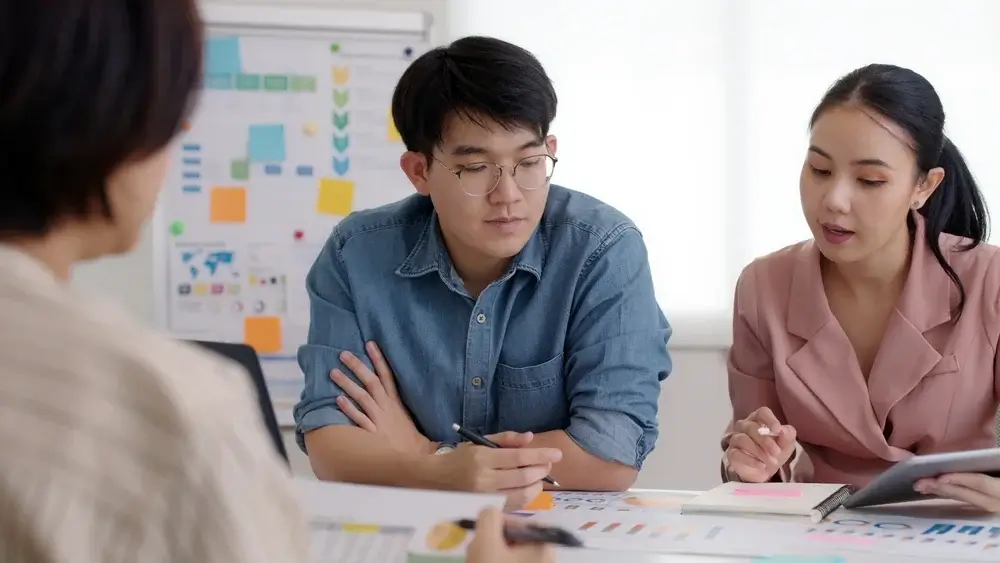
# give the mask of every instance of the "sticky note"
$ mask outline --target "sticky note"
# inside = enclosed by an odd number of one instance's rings
[[[318,126],[315,122],[306,123],[303,127],[303,131],[307,136],[311,136],[315,135],[318,131]]]
[[[238,159],[231,162],[231,177],[235,180],[247,180],[249,177],[249,164],[248,160]]]
[[[333,157],[333,167],[334,171],[337,175],[341,177],[345,176],[348,172],[350,168],[350,158],[342,158]]]
[[[388,134],[387,136],[389,141],[394,142],[401,142],[402,140],[400,135],[396,127],[390,110],[388,113]]]
[[[348,126],[349,122],[349,114],[346,112],[342,113],[334,112],[333,115],[333,123],[335,127],[339,130],[344,130]]]
[[[259,90],[261,87],[261,79],[260,75],[252,74],[239,74],[236,78],[236,90],[251,91]]]
[[[288,91],[289,81],[288,76],[280,75],[265,75],[263,79],[264,85],[264,90],[273,92]]]
[[[316,92],[316,78],[313,76],[292,76],[290,79],[290,87],[293,92]]]
[[[340,51],[341,46],[337,43],[332,43],[330,46],[330,50],[332,53],[336,53]]]
[[[180,221],[173,221],[170,225],[169,229],[170,233],[174,236],[181,236],[184,232],[184,223]]]
[[[210,222],[215,223],[242,223],[246,221],[246,189],[241,187],[216,187],[211,190],[210,201]]]
[[[764,486],[759,488],[753,487],[747,487],[734,489],[732,494],[736,496],[747,496],[777,498],[796,498],[801,497],[803,493],[801,489],[785,488],[773,488]]]
[[[244,342],[252,347],[260,354],[281,352],[282,348],[282,334],[280,317],[270,316],[251,317],[244,318]]]
[[[354,182],[346,180],[327,178],[322,178],[319,185],[319,189],[316,207],[318,213],[333,215],[346,216],[350,214],[353,208]]]
[[[340,135],[334,135],[333,140],[333,145],[335,149],[339,152],[344,152],[348,149],[349,145],[349,135],[338,136]]]
[[[524,510],[551,510],[554,506],[554,499],[552,493],[547,492],[540,493],[524,507]]]
[[[348,104],[350,95],[349,90],[344,89],[342,90],[333,90],[333,99],[335,107],[339,109],[344,107]]]
[[[284,126],[280,124],[261,124],[249,126],[248,152],[250,160],[256,162],[281,162],[285,160],[286,156]]]
[[[234,36],[217,36],[208,38],[206,45],[206,75],[235,75],[240,73],[242,68],[239,38]]]
[[[347,83],[349,79],[349,68],[345,66],[336,66],[332,68],[332,77],[334,85],[343,85]]]

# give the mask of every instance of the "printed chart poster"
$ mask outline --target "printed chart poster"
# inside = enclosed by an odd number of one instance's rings
[[[240,261],[240,252],[221,242],[208,243],[178,243],[172,246],[169,290],[170,294],[170,329],[175,332],[195,333],[212,332],[227,332],[234,322],[238,322],[244,316],[243,284]]]
[[[209,28],[206,39],[203,85],[195,110],[174,147],[174,158],[161,203],[169,277],[166,311],[169,330],[179,338],[240,342],[250,345],[259,353],[273,399],[283,422],[301,391],[303,378],[295,360],[297,349],[305,343],[310,318],[304,278],[336,225],[353,212],[392,203],[414,192],[398,165],[405,148],[390,118],[391,95],[402,73],[427,47],[420,36],[370,33],[363,37],[279,29],[243,33],[236,29]]]

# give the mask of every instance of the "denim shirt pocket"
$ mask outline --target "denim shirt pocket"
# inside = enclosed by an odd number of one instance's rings
[[[498,389],[498,422],[500,431],[541,432],[565,428],[568,424],[568,409],[563,374],[563,355],[559,354],[553,358],[540,364],[524,367],[512,367],[498,362],[495,373]]]

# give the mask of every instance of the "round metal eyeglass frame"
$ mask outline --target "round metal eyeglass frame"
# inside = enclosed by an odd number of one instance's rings
[[[490,194],[496,189],[503,174],[504,170],[508,170],[511,177],[520,188],[527,191],[534,191],[548,184],[554,174],[555,167],[558,162],[557,158],[551,155],[545,154],[526,156],[511,166],[504,166],[493,162],[483,161],[470,163],[457,168],[451,167],[436,157],[431,154],[431,158],[443,166],[443,167],[456,176],[464,193],[473,197],[485,196]],[[534,187],[526,187],[519,182],[516,176],[517,169],[523,162],[539,157],[544,157],[551,160],[552,171],[546,178],[542,185]],[[467,168],[481,165],[492,166],[494,169],[495,180],[493,186],[488,190],[482,193],[470,193],[466,188],[462,180],[461,174]]]

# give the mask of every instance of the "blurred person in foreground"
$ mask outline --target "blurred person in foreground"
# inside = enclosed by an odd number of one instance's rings
[[[168,148],[189,111],[201,70],[202,30],[194,0],[103,0],[92,2],[5,2],[0,5],[0,221],[0,558],[5,563],[308,562],[309,538],[288,473],[268,439],[247,377],[234,365],[164,337],[130,319],[110,305],[72,291],[69,279],[74,264],[132,250],[153,210],[170,160]],[[483,524],[492,526],[474,544],[474,562],[543,561],[552,554],[540,546],[508,548],[494,513],[489,513]]]

